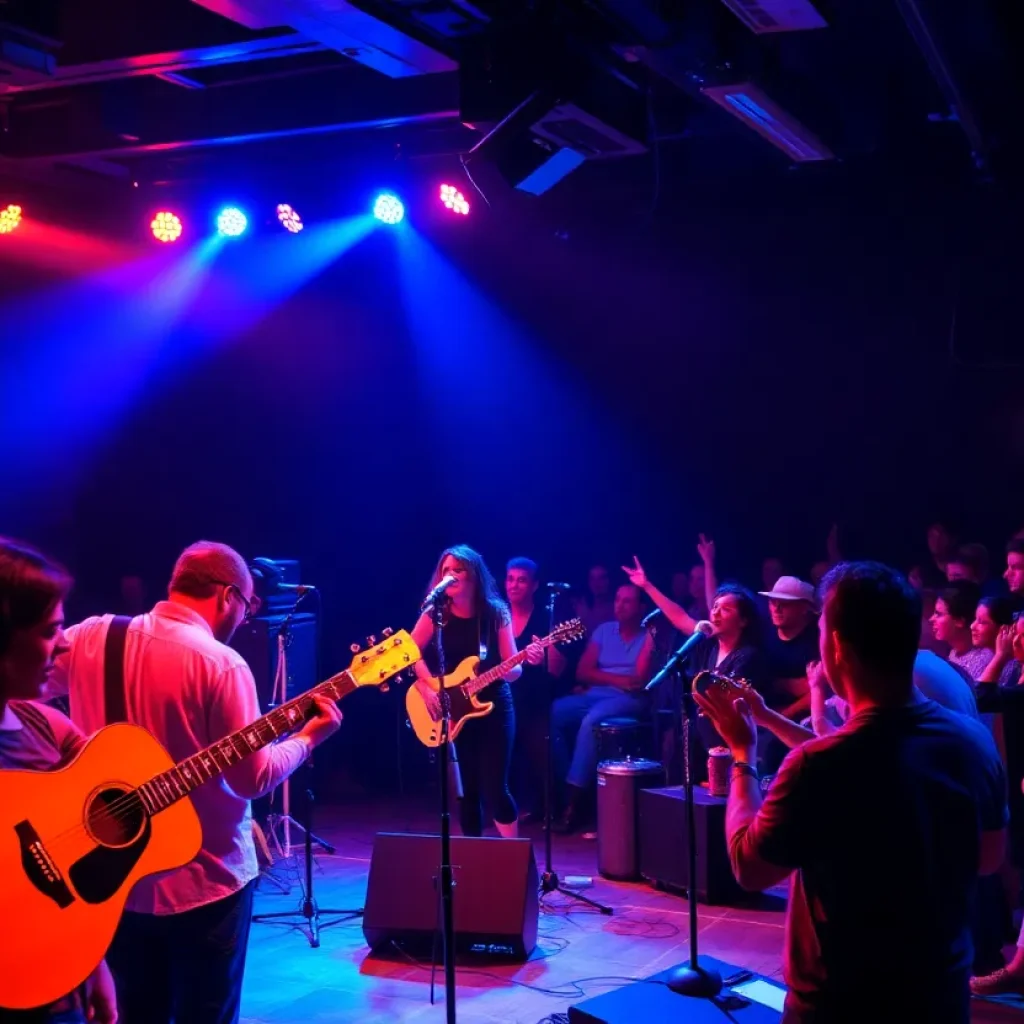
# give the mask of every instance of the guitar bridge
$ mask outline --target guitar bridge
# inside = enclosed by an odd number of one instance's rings
[[[22,865],[30,882],[42,895],[50,899],[62,909],[66,908],[74,902],[74,897],[58,868],[34,828],[29,821],[25,820],[15,825],[15,831],[19,841]]]

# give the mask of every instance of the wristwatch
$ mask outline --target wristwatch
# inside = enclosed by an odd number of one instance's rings
[[[731,767],[731,777],[734,779],[744,776],[748,776],[756,781],[760,779],[756,767],[746,762],[740,761],[734,761]]]

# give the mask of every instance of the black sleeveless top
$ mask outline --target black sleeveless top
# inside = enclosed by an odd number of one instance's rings
[[[501,659],[498,640],[499,626],[497,612],[485,610],[483,616],[464,618],[448,613],[443,628],[443,643],[446,673],[452,673],[466,657],[481,657],[481,663],[478,674],[500,663]],[[424,659],[432,675],[437,675],[439,667],[437,655],[437,636],[436,629],[427,648],[423,653]],[[482,693],[486,695],[493,687],[489,687]],[[503,683],[494,685],[508,685]]]

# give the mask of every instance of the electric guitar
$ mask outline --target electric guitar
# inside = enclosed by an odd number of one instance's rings
[[[527,658],[525,649],[511,658],[479,675],[475,674],[481,659],[472,656],[465,659],[450,673],[445,675],[444,688],[448,693],[450,712],[449,740],[455,740],[467,720],[483,717],[490,713],[494,705],[490,702],[480,702],[475,695],[488,686],[499,681],[513,668],[522,664]],[[410,685],[406,694],[406,707],[409,723],[418,739],[427,747],[439,747],[442,741],[442,720],[438,678],[423,681],[435,692],[433,700],[426,700],[417,685]],[[538,641],[541,646],[547,647],[580,639],[586,633],[582,622],[577,618],[558,625],[549,635]]]
[[[360,686],[382,685],[418,660],[420,652],[408,633],[385,631],[383,641],[355,655],[349,668],[277,708],[251,724],[175,765],[158,741],[137,725],[115,724],[98,731],[72,763],[54,773],[0,770],[0,1008],[29,1009],[58,1000],[81,984],[101,962],[113,938],[131,887],[142,877],[184,866],[198,854],[202,839],[201,824],[189,798],[191,792],[260,749],[292,732],[313,714],[316,695],[337,701]]]

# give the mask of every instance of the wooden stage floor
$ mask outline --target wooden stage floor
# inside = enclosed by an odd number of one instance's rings
[[[615,909],[609,918],[554,894],[542,902],[538,948],[526,964],[458,968],[457,1010],[459,1024],[538,1024],[581,1000],[653,974],[684,960],[688,953],[686,900],[642,884],[613,883],[596,875],[596,842],[555,836],[554,866],[559,875],[594,875],[594,885],[583,891]],[[253,923],[242,1007],[242,1024],[311,1024],[348,1021],[370,1024],[445,1021],[442,972],[437,973],[437,1005],[429,1004],[430,969],[397,956],[392,960],[369,954],[358,919],[324,929],[321,948],[311,950],[302,932],[278,923]],[[373,837],[377,831],[437,832],[436,820],[426,804],[364,801],[342,807],[318,806],[317,832],[336,846],[336,855],[318,854],[313,887],[322,907],[362,907]],[[780,899],[774,907],[740,909],[700,906],[700,952],[780,981],[784,916]],[[297,908],[302,894],[296,880],[287,896],[262,882],[256,902],[256,913]],[[1019,1011],[991,1003],[976,1003],[974,1021],[1023,1020]],[[533,838],[538,869],[543,871],[543,835],[539,827],[527,827],[522,834]]]

